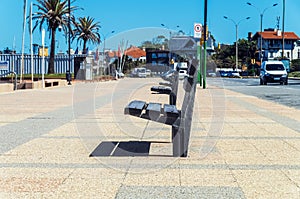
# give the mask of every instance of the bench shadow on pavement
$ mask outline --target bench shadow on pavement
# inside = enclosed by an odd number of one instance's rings
[[[153,142],[145,141],[127,141],[117,142],[111,141],[107,141],[105,142],[101,142],[90,155],[90,157],[106,157],[110,156],[114,157],[143,156],[153,156],[153,155],[149,155],[150,151],[151,143],[155,143]],[[167,155],[154,155],[156,156],[169,156]],[[156,143],[166,143],[164,142],[154,142]]]

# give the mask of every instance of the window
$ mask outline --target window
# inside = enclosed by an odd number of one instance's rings
[[[267,64],[266,66],[266,70],[284,70],[284,66],[280,64]]]
[[[166,53],[158,53],[158,57],[164,58],[168,57],[168,54]]]

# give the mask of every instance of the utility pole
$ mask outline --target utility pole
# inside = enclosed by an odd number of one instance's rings
[[[203,72],[203,89],[206,89],[206,61],[207,57],[206,59],[207,43],[207,34],[206,36],[207,30],[207,0],[205,0],[204,3],[204,53],[203,57],[204,61]]]
[[[283,15],[282,19],[283,17],[282,24],[282,58],[284,58],[284,54],[285,44],[284,46],[285,42],[285,35],[284,37],[285,33],[284,27],[286,25],[284,24],[285,22],[285,0],[283,0]]]

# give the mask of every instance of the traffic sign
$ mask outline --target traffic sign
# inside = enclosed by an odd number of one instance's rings
[[[199,23],[195,23],[194,26],[194,38],[201,38],[202,26],[203,25]]]

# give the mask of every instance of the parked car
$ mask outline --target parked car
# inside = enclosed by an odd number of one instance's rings
[[[281,61],[264,61],[261,66],[260,79],[260,85],[267,85],[267,83],[280,82],[278,83],[283,84],[287,85],[288,83],[288,74],[284,65]]]
[[[219,73],[221,77],[228,77],[228,75],[229,75],[227,71],[220,70]]]
[[[179,70],[179,76],[178,76],[180,80],[185,79],[183,78],[188,77],[187,71],[185,70]]]
[[[146,78],[147,75],[146,68],[134,68],[132,71],[130,76],[133,77],[141,77]]]
[[[240,72],[234,71],[229,71],[229,77],[232,78],[241,78],[240,74],[238,73]]]
[[[238,71],[234,71],[230,70],[232,71],[219,71],[221,77],[238,78],[242,78],[241,77]]]
[[[162,74],[161,77],[164,79],[170,78],[175,72],[177,70],[172,69]]]
[[[146,69],[146,76],[151,76],[151,70],[150,69]]]
[[[137,76],[141,78],[146,78],[147,74],[146,73],[146,68],[137,68]]]
[[[217,76],[215,72],[208,72],[207,75],[209,77],[216,77]]]
[[[117,78],[124,78],[125,74],[124,76],[124,73],[116,71]]]

